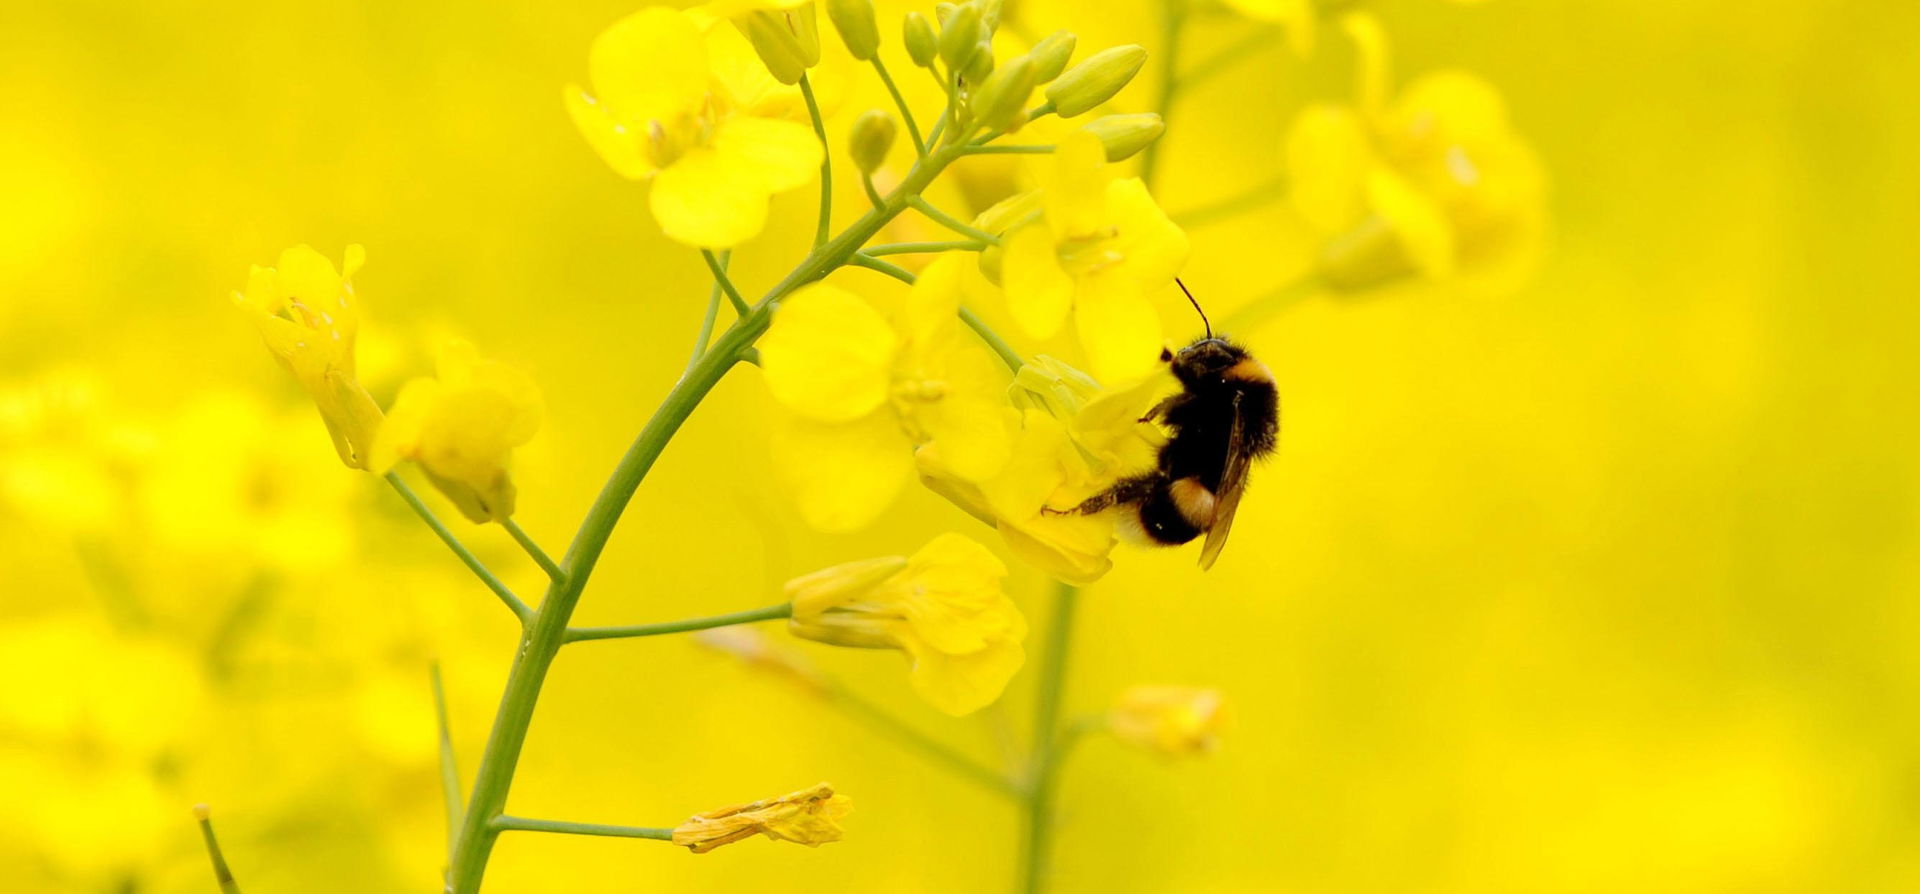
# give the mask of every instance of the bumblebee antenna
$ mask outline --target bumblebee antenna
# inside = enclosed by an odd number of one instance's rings
[[[1208,338],[1213,338],[1210,323],[1200,304],[1190,291],[1177,276],[1174,280],[1201,318]]]

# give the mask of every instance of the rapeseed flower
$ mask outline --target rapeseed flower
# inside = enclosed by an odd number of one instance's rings
[[[590,145],[621,177],[651,181],[650,210],[668,237],[705,249],[731,247],[760,233],[772,194],[806,185],[820,166],[823,150],[809,126],[795,119],[804,114],[798,91],[775,80],[742,35],[708,11],[648,7],[621,20],[596,38],[588,60],[594,93],[570,84],[563,95],[573,120]]]
[[[1109,727],[1116,737],[1132,745],[1173,757],[1193,755],[1211,751],[1216,747],[1224,716],[1224,699],[1218,690],[1175,686],[1136,686],[1124,692],[1108,715]]]
[[[1109,487],[1121,476],[1152,467],[1159,442],[1154,429],[1136,421],[1174,382],[1168,376],[1145,377],[1123,388],[1107,390],[1086,374],[1050,357],[1039,356],[1021,369],[1011,390],[1021,421],[1010,459],[999,474],[982,481],[969,481],[954,475],[938,452],[922,450],[915,456],[924,484],[996,529],[1016,556],[1064,582],[1083,586],[1101,578],[1112,567],[1109,555],[1118,538],[1112,513],[1085,515],[1060,512]]]
[[[673,844],[687,847],[698,854],[760,834],[776,841],[789,841],[813,847],[842,839],[843,831],[837,823],[851,811],[851,799],[837,793],[825,782],[775,798],[722,808],[693,816],[672,831]]]
[[[1024,661],[1025,619],[1001,587],[1007,568],[987,548],[957,533],[940,534],[911,557],[884,557],[839,565],[792,580],[785,587],[794,609],[788,626],[796,636],[829,644],[861,648],[894,648],[905,652],[913,663],[909,681],[919,695],[940,710],[956,716],[969,713],[995,701]]]
[[[530,440],[540,424],[543,406],[537,387],[522,373],[498,362],[481,359],[470,344],[455,341],[442,348],[437,365],[438,378],[418,378],[404,385],[376,439],[370,469],[382,475],[403,459],[417,462],[431,482],[474,523],[502,520],[514,514],[516,491],[507,467],[512,449]]]
[[[1015,323],[1028,335],[1043,340],[1057,333],[1071,316],[1093,374],[1107,381],[1131,380],[1147,373],[1156,361],[1163,339],[1159,316],[1148,296],[1153,290],[1170,285],[1188,256],[1187,235],[1160,209],[1138,177],[1108,181],[1106,151],[1096,133],[1075,132],[1060,142],[1054,152],[1033,167],[1038,188],[1002,202],[982,214],[976,224],[991,232],[1004,232],[1001,247],[981,259],[990,273],[996,268]]]
[[[1328,235],[1319,260],[1320,277],[1335,290],[1360,290],[1415,275],[1431,280],[1459,278],[1492,288],[1508,288],[1531,271],[1545,233],[1545,177],[1530,146],[1514,131],[1499,91],[1483,80],[1462,71],[1438,71],[1418,78],[1390,99],[1387,38],[1371,17],[1354,13],[1344,20],[1361,56],[1356,105],[1314,105],[1298,115],[1285,142],[1295,207],[1310,224]]]
[[[914,447],[936,450],[960,478],[977,481],[997,473],[1009,457],[1016,418],[1002,397],[1005,376],[989,353],[957,322],[964,258],[941,257],[924,270],[903,301],[875,303],[830,284],[813,284],[783,298],[759,347],[765,380],[772,397],[788,412],[776,425],[776,463],[795,493],[801,512],[816,529],[835,531],[855,529],[877,517],[911,476]]]
[[[351,468],[365,468],[374,433],[381,424],[381,410],[358,381],[355,365],[355,342],[360,324],[350,277],[364,264],[365,250],[357,244],[346,247],[342,269],[305,244],[282,251],[277,268],[253,267],[244,293],[235,293],[234,301],[249,314],[273,356],[296,377],[314,400],[342,461]]]

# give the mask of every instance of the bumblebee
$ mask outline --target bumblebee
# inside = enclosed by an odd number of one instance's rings
[[[1270,455],[1277,446],[1279,411],[1277,385],[1269,369],[1245,349],[1213,334],[1202,308],[1182,281],[1175,279],[1206,325],[1206,335],[1176,352],[1163,351],[1161,357],[1183,388],[1154,406],[1138,421],[1144,425],[1157,421],[1169,432],[1153,470],[1124,479],[1063,513],[1088,514],[1123,506],[1145,541],[1166,546],[1185,544],[1206,533],[1198,562],[1203,569],[1211,567],[1224,546],[1254,461]]]

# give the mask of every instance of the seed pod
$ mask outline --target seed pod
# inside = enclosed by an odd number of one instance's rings
[[[940,34],[939,45],[940,55],[951,70],[957,71],[962,69],[978,43],[986,36],[976,9],[970,5],[960,7],[946,21]]]
[[[1048,83],[1057,78],[1065,68],[1077,43],[1077,38],[1073,33],[1062,30],[1054,33],[1038,42],[1029,52],[1035,63],[1035,83]]]
[[[1070,118],[1084,113],[1110,99],[1129,83],[1144,63],[1148,52],[1140,45],[1124,45],[1103,50],[1075,65],[1049,86],[1046,94],[1061,118]]]
[[[874,109],[862,113],[854,124],[850,134],[849,153],[857,168],[864,173],[870,174],[881,165],[896,136],[897,127],[892,118],[884,112]]]
[[[827,0],[827,11],[832,22],[851,54],[857,59],[864,61],[874,58],[879,42],[875,10],[872,0]]]
[[[1161,136],[1165,129],[1164,121],[1158,113],[1120,114],[1102,116],[1085,125],[1081,129],[1098,137],[1105,151],[1107,162],[1117,162],[1137,154]]]
[[[912,61],[917,65],[923,67],[930,66],[937,52],[937,39],[932,23],[928,21],[924,15],[916,11],[906,13],[903,25],[903,42]]]
[[[982,81],[973,96],[972,109],[976,123],[990,131],[1004,130],[1022,112],[1034,85],[1034,64],[1030,58],[1023,55],[1012,60],[1000,67]]]

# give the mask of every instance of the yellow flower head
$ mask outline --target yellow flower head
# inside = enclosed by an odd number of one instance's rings
[[[997,473],[1009,458],[1016,417],[1001,398],[1006,376],[992,356],[957,323],[965,259],[946,255],[927,267],[902,301],[877,304],[825,282],[802,288],[780,302],[769,330],[758,345],[768,391],[787,412],[776,429],[775,459],[809,523],[820,530],[841,531],[865,526],[887,506],[911,474],[911,450],[917,446],[938,452],[961,478],[977,481]]]
[[[1026,621],[1000,584],[1008,570],[988,549],[962,535],[940,534],[910,558],[889,557],[845,564],[794,579],[785,587],[794,607],[789,629],[799,637],[841,646],[902,649],[912,660],[910,682],[923,699],[953,716],[969,713],[995,701],[1023,662]]]
[[[1080,515],[1045,511],[1070,507],[1106,488],[1123,475],[1151,467],[1158,444],[1150,427],[1136,424],[1139,417],[1174,382],[1168,377],[1149,377],[1121,389],[1105,390],[1089,376],[1051,357],[1041,356],[1022,368],[1012,389],[1013,402],[1021,408],[1021,423],[1010,458],[999,474],[976,483],[954,475],[937,452],[924,450],[915,455],[924,484],[997,529],[1016,556],[1066,583],[1087,584],[1101,578],[1111,567],[1109,555],[1116,541],[1114,521],[1110,515]]]
[[[1138,747],[1175,757],[1205,753],[1214,750],[1224,719],[1224,699],[1217,690],[1174,686],[1136,686],[1124,692],[1108,716],[1111,731],[1120,739]]]
[[[1151,371],[1163,343],[1159,316],[1147,295],[1171,283],[1188,256],[1187,235],[1162,212],[1138,178],[1107,180],[1106,152],[1097,134],[1081,131],[1068,136],[1034,170],[1039,189],[1003,201],[982,214],[977,224],[992,232],[1006,231],[995,258],[981,258],[990,267],[997,259],[999,278],[1017,326],[1036,339],[1052,338],[1071,316],[1093,373],[1109,381],[1131,380]]]
[[[594,93],[570,84],[564,98],[576,126],[600,156],[622,177],[651,180],[650,210],[668,236],[696,247],[730,247],[757,234],[764,226],[770,195],[807,184],[820,164],[823,150],[809,127],[792,119],[801,109],[798,91],[775,81],[744,38],[709,11],[648,7],[616,23],[595,40],[588,60]]]
[[[405,384],[375,442],[370,469],[382,475],[402,459],[416,461],[432,482],[474,523],[497,521],[513,515],[516,491],[507,467],[513,448],[529,442],[539,425],[544,408],[537,387],[523,373],[497,362],[481,359],[470,344],[454,341],[443,348],[437,362],[438,379],[420,378]]]
[[[1483,80],[1461,71],[1442,71],[1423,76],[1389,99],[1389,60],[1385,35],[1370,17],[1354,13],[1344,21],[1361,55],[1357,106],[1314,105],[1301,113],[1289,132],[1286,148],[1296,210],[1311,224],[1330,235],[1319,262],[1323,278],[1335,288],[1357,291],[1414,274],[1433,280],[1461,277],[1492,288],[1508,288],[1529,273],[1545,235],[1545,177],[1529,145],[1512,129],[1500,94]]]
[[[761,833],[776,841],[789,841],[813,847],[840,840],[844,832],[837,823],[851,811],[851,798],[836,794],[827,783],[820,784],[776,798],[722,808],[693,816],[672,831],[673,844],[687,847],[698,855]]]
[[[253,267],[244,293],[235,293],[234,300],[255,323],[271,353],[293,374],[314,399],[342,461],[352,468],[365,468],[374,433],[381,425],[381,410],[357,380],[354,352],[359,320],[350,279],[365,261],[362,246],[350,244],[345,253],[343,270],[337,270],[327,258],[305,244],[282,251],[277,268]]]

